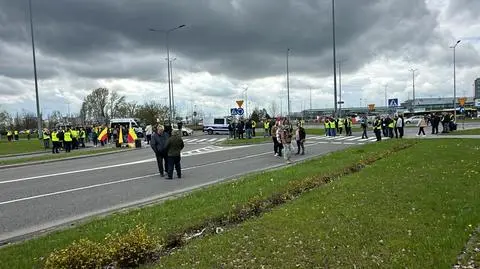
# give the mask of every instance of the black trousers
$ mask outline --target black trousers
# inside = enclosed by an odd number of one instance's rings
[[[59,153],[59,149],[60,147],[59,143],[61,142],[56,141],[52,141],[52,154]]]
[[[169,156],[168,159],[168,177],[170,178],[174,177],[173,176],[174,167],[177,173],[177,177],[180,178],[181,178],[182,173],[181,172],[181,165],[180,160],[181,162],[181,157],[179,156]]]
[[[277,139],[274,135],[272,138],[274,146],[274,153],[277,154],[279,150],[279,144]]]
[[[402,138],[403,138],[404,134],[404,127],[398,127],[397,130],[398,128],[399,137]]]
[[[367,128],[363,128],[362,139],[368,139],[367,130]]]
[[[72,142],[70,141],[64,141],[65,152],[70,152],[72,148]]]
[[[165,171],[169,172],[168,171],[168,163],[167,156],[164,154],[156,154],[156,158],[159,171],[160,175],[162,175],[163,176]]]
[[[297,143],[297,154],[300,154],[300,149],[303,156],[305,150],[304,147],[304,142],[302,140],[298,140],[296,141]]]
[[[377,140],[377,141],[381,141],[382,135],[382,131],[379,129],[375,129],[375,132],[374,130]]]
[[[396,127],[394,128],[395,138],[398,138],[398,128]]]
[[[433,126],[432,124],[432,133],[430,134],[438,134],[438,129],[439,131],[438,124],[434,124]]]
[[[418,135],[420,135],[422,132],[423,136],[424,134],[425,136],[424,127],[419,127]]]

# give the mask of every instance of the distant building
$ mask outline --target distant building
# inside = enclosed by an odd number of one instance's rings
[[[477,78],[474,82],[474,89],[475,87],[474,94],[474,98],[476,99],[480,99],[480,78]]]

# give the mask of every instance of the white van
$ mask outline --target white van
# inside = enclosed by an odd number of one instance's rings
[[[133,118],[115,118],[110,120],[110,124],[109,126],[110,128],[114,128],[116,125],[120,125],[128,127],[129,129],[132,128],[134,129],[137,135],[137,137],[143,137],[143,130],[139,125],[137,120]]]

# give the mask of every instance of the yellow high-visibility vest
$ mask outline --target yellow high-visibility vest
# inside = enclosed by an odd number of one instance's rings
[[[59,140],[59,138],[57,136],[57,132],[53,131],[51,134],[52,142],[58,142]]]
[[[71,131],[66,131],[64,134],[64,141],[67,142],[72,142],[72,136]]]

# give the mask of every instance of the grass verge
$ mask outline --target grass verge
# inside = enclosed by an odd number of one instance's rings
[[[244,145],[259,144],[271,142],[273,143],[271,137],[254,137],[256,138],[248,139],[237,139],[229,140],[229,139],[219,142],[218,145],[234,146],[237,145]]]
[[[478,177],[480,177],[478,156],[480,149],[476,140],[461,139],[449,140],[422,141],[410,148],[378,161],[359,172],[344,177],[323,188],[315,189],[296,200],[255,219],[251,219],[217,236],[209,236],[196,240],[162,260],[155,268],[319,268],[451,268],[475,228],[480,222],[480,206]]]
[[[102,153],[123,150],[119,148],[104,148],[102,149],[93,149],[91,150],[87,149],[83,150],[75,151],[68,153],[63,152],[59,154],[51,154],[31,157],[19,158],[12,159],[0,160],[0,165],[8,165],[24,163],[33,162],[38,161],[53,160],[68,158],[72,157],[85,156]]]
[[[178,235],[194,230],[212,219],[221,219],[249,205],[253,199],[261,200],[269,198],[280,190],[284,190],[291,184],[312,177],[332,177],[349,167],[355,166],[363,161],[389,152],[396,147],[409,146],[417,142],[413,140],[394,140],[386,142],[366,145],[360,148],[352,148],[345,151],[333,153],[321,158],[307,162],[278,171],[271,171],[250,175],[235,181],[220,184],[196,191],[174,200],[169,200],[162,204],[130,211],[125,213],[117,213],[104,218],[98,218],[74,228],[55,232],[47,235],[18,244],[14,244],[0,249],[0,268],[31,268],[41,263],[39,259],[47,256],[55,249],[64,248],[76,240],[84,238],[96,241],[102,242],[107,234],[125,233],[141,223],[147,225],[151,234],[173,244],[178,239]]]
[[[32,139],[30,140],[21,140],[13,142],[9,142],[6,140],[0,140],[0,156],[5,155],[14,154],[25,153],[42,151],[44,150],[43,141],[39,141],[38,139]]]
[[[450,135],[480,135],[480,128],[476,128],[474,129],[462,130],[458,130],[453,132],[447,133]]]

